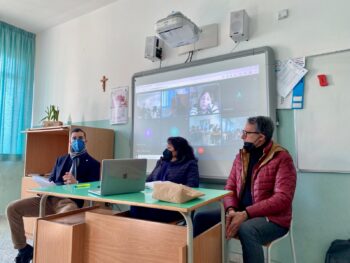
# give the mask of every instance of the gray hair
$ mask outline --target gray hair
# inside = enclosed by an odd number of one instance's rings
[[[247,120],[248,123],[256,126],[257,132],[259,132],[266,136],[266,141],[267,141],[271,140],[274,130],[274,124],[271,118],[266,116],[258,116],[254,117],[249,117]]]

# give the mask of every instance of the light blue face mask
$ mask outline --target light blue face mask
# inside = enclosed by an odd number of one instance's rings
[[[85,149],[85,144],[84,140],[78,139],[74,140],[73,140],[71,144],[72,151],[77,153],[80,152]]]

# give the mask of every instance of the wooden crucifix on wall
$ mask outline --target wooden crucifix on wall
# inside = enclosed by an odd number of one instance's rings
[[[108,77],[107,79],[105,75],[103,75],[102,79],[100,81],[102,84],[103,93],[104,91],[105,93],[106,83],[108,81]]]

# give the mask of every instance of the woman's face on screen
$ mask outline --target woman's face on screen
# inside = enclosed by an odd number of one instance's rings
[[[201,97],[199,103],[199,105],[201,110],[205,110],[209,108],[211,106],[212,102],[210,94],[207,92],[205,92]]]

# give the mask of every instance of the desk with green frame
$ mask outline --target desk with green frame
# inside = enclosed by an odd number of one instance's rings
[[[97,188],[100,184],[100,182],[93,182],[89,184],[66,185],[37,188],[28,191],[31,192],[43,195],[40,206],[40,218],[45,214],[44,209],[47,196],[52,196],[81,199],[91,201],[112,203],[113,204],[121,204],[168,210],[172,211],[176,211],[182,214],[187,224],[187,263],[193,263],[193,228],[191,212],[199,208],[215,202],[219,202],[221,209],[221,234],[222,262],[225,262],[225,220],[224,209],[222,199],[226,196],[231,194],[230,191],[201,188],[195,188],[206,195],[182,204],[171,203],[157,200],[152,198],[152,189],[146,189],[142,192],[105,196],[100,196],[89,193],[88,190]]]

